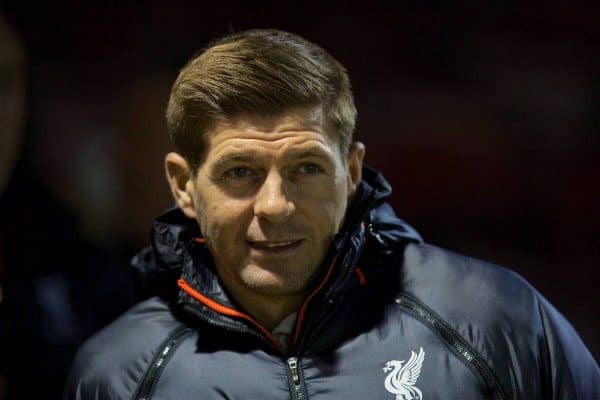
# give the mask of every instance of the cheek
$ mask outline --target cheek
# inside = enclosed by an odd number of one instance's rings
[[[243,235],[245,223],[247,225],[246,211],[246,205],[230,201],[219,201],[208,204],[203,204],[199,209],[198,218],[202,232],[204,236],[213,248],[224,248],[232,243],[235,243],[238,237]]]
[[[334,204],[331,206],[335,208],[337,216],[344,216],[346,209],[348,197],[348,192],[346,175],[342,174],[337,175],[331,188],[331,192],[330,196]]]
[[[347,194],[346,183],[344,179],[339,178],[330,181],[318,188],[312,188],[301,191],[301,201],[304,205],[309,218],[317,229],[329,232],[338,230],[344,217],[347,203]]]

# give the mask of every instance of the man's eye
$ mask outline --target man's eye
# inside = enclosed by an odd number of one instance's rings
[[[301,165],[299,169],[300,173],[308,175],[315,175],[324,172],[324,170],[316,164],[312,163],[305,163]]]
[[[250,169],[246,167],[234,167],[236,168],[232,168],[225,172],[223,178],[226,179],[238,180],[250,177],[252,173]]]

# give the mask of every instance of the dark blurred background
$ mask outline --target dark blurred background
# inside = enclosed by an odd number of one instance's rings
[[[365,2],[291,2],[254,3],[241,1],[202,2],[160,1],[57,2],[50,6],[24,1],[4,1],[0,11],[3,16],[0,45],[0,87],[4,92],[0,146],[2,151],[0,228],[0,271],[4,292],[0,372],[0,398],[25,398],[42,393],[48,398],[57,398],[74,350],[80,342],[131,304],[132,279],[127,262],[137,249],[147,244],[150,221],[172,203],[162,171],[162,157],[169,148],[163,116],[170,87],[184,61],[213,38],[232,31],[258,27],[271,27],[292,31],[324,46],[349,69],[359,113],[357,137],[367,144],[367,162],[382,170],[395,187],[392,202],[400,216],[416,227],[428,242],[507,266],[520,273],[568,317],[598,360],[600,349],[598,292],[600,251],[600,8],[564,2],[464,1],[407,1],[394,6]]]

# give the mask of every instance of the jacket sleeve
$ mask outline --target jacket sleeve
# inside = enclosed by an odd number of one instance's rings
[[[112,330],[105,329],[88,339],[78,351],[65,384],[63,400],[111,400],[132,399],[140,377],[147,365],[145,360],[152,359],[152,357],[141,355],[138,360],[128,352],[134,346],[129,343],[124,343],[120,340],[115,340],[114,333],[122,332],[125,337],[141,340],[141,334],[134,335],[118,329]],[[148,346],[149,355],[155,350],[152,346]]]
[[[545,398],[559,400],[585,400],[600,399],[600,370],[593,357],[569,322],[546,300],[540,296],[539,308],[545,336],[545,352],[542,348],[544,362],[545,378],[548,382],[545,386],[549,391]]]
[[[104,378],[102,371],[98,371],[93,360],[85,360],[80,356],[75,362],[67,379],[63,396],[63,400],[90,400],[113,399],[119,398],[112,390]]]

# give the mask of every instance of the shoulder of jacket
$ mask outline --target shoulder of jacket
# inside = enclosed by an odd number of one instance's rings
[[[95,398],[120,398],[126,393],[131,397],[137,388],[137,386],[161,344],[173,331],[183,325],[175,319],[170,310],[168,303],[158,297],[154,297],[137,304],[114,321],[91,337],[83,344],[77,353],[66,386],[66,399]]]
[[[497,378],[507,393],[517,391],[524,398],[534,398],[535,389],[545,385],[544,360],[547,356],[544,325],[541,313],[542,297],[532,286],[516,273],[503,267],[426,244],[410,244],[404,249],[400,270],[400,291],[397,295],[411,297],[422,305],[431,318],[437,320],[440,326],[444,326],[466,343],[473,354],[483,360]],[[515,374],[530,378],[533,385],[524,384],[522,378],[514,379]],[[454,342],[447,342],[450,349]]]
[[[465,321],[489,325],[509,323],[520,329],[529,329],[536,318],[539,322],[539,293],[523,278],[519,274],[504,267],[453,252],[428,244],[408,244],[404,250],[401,274],[402,290],[416,297],[448,319],[460,323]]]

